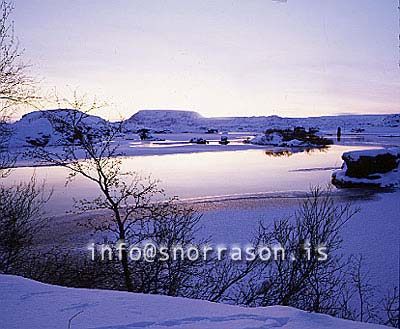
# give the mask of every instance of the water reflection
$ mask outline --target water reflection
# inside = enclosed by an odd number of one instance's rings
[[[262,149],[254,149],[242,151],[209,152],[140,156],[122,158],[122,171],[135,171],[146,176],[150,174],[154,177],[161,180],[161,187],[165,189],[169,196],[178,196],[182,198],[208,197],[237,194],[292,191],[308,191],[311,185],[324,185],[329,184],[332,170],[327,168],[333,168],[340,167],[342,163],[341,156],[343,152],[362,148],[358,147],[332,145],[326,149],[305,150],[297,153],[292,150],[279,150],[271,153]],[[97,186],[82,177],[78,177],[65,188],[65,180],[68,173],[64,168],[52,167],[39,167],[37,168],[16,168],[5,181],[10,183],[29,180],[34,172],[39,181],[44,179],[48,188],[54,188],[54,194],[51,202],[52,212],[63,212],[71,208],[73,204],[72,199],[90,198],[98,196]],[[314,170],[304,170],[310,167]],[[322,167],[324,170],[315,170]]]
[[[265,151],[265,153],[267,156],[274,157],[290,157],[294,153],[288,150],[275,151],[271,151],[267,150],[269,151]]]
[[[327,152],[329,147],[322,147],[320,148],[299,148],[283,149],[279,149],[269,150],[265,151],[265,154],[270,157],[289,157],[295,154],[300,153],[312,154],[313,153],[322,152],[326,153]]]

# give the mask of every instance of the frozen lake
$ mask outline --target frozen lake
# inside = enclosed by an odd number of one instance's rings
[[[264,148],[236,151],[187,153],[128,157],[123,159],[122,170],[133,170],[141,173],[145,176],[151,174],[153,178],[161,179],[161,186],[165,189],[167,196],[178,196],[182,198],[210,198],[218,196],[247,195],[281,192],[306,191],[312,186],[329,184],[333,169],[342,165],[341,156],[343,152],[358,149],[365,149],[370,147],[332,145],[329,149],[295,153],[279,152],[272,153],[272,149]],[[84,178],[79,177],[65,188],[66,169],[55,167],[24,167],[15,169],[7,179],[7,182],[27,181],[35,173],[39,182],[45,180],[47,188],[53,188],[54,193],[49,205],[49,210],[54,213],[62,212],[71,208],[73,203],[72,198],[86,198],[95,197],[98,193],[95,185]]]

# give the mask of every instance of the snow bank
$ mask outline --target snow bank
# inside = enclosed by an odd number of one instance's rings
[[[280,146],[283,144],[283,139],[281,135],[277,133],[271,133],[273,134],[265,135],[267,134],[259,135],[258,135],[252,139],[250,141],[251,144],[261,145],[265,145]]]
[[[113,291],[69,288],[53,286],[14,276],[0,275],[0,327],[10,329],[41,329],[68,328],[68,323],[72,316],[71,329],[89,328],[94,329],[164,328],[210,329],[261,328],[309,329],[338,328],[346,329],[385,328],[381,326],[342,320],[324,315],[307,313],[293,308],[278,306],[263,308],[246,308],[213,303],[204,301],[162,296],[137,294]]]
[[[343,153],[343,158],[347,158],[353,161],[359,161],[361,156],[362,157],[375,157],[379,155],[391,154],[392,155],[396,157],[400,157],[400,148],[395,148],[391,149],[376,149],[364,150],[347,152]]]
[[[273,134],[269,135],[259,135],[250,140],[251,145],[252,144],[259,145],[267,145],[281,147],[311,147],[316,146],[309,143],[305,143],[297,139],[289,140],[291,141],[286,141],[284,142],[282,138],[283,137],[278,134]]]
[[[400,158],[400,148],[395,148],[391,149],[377,149],[347,152],[343,153],[342,158],[344,161],[342,168],[332,174],[332,183],[339,187],[380,187],[384,188],[389,187],[400,187],[400,174],[399,170]]]

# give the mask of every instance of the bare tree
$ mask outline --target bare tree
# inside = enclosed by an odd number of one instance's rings
[[[14,34],[14,27],[13,23],[10,19],[10,16],[14,8],[13,3],[5,0],[0,1],[0,99],[2,102],[1,110],[4,115],[5,110],[11,108],[16,103],[27,103],[35,99],[34,92],[34,81],[27,73],[27,65],[20,60],[22,52],[20,49],[18,41]]]
[[[7,152],[9,138],[12,132],[7,122],[12,114],[18,106],[25,104],[33,104],[33,101],[37,99],[35,95],[35,81],[27,73],[28,66],[21,60],[21,51],[17,40],[14,34],[14,25],[11,20],[10,16],[14,8],[13,3],[5,0],[1,0],[0,3],[0,178],[7,175],[15,160],[16,157]]]
[[[377,323],[398,328],[399,323],[399,298],[398,287],[395,286],[384,294],[377,286],[372,285],[368,270],[361,255],[357,257],[351,257],[347,271],[345,281],[342,286],[337,316],[343,318],[362,322]]]
[[[371,281],[369,277],[366,269],[364,265],[364,259],[361,254],[359,257],[355,258],[351,264],[349,274],[350,275],[349,286],[354,288],[358,306],[358,312],[355,312],[356,316],[355,320],[363,322],[369,322],[377,317],[377,304],[374,300],[374,293],[377,289],[369,282]]]
[[[316,187],[305,200],[294,217],[275,221],[271,227],[261,224],[259,231],[259,239],[265,245],[276,245],[282,247],[285,252],[285,257],[274,257],[266,264],[262,264],[255,269],[251,275],[256,278],[249,281],[249,289],[243,286],[238,297],[238,302],[256,306],[285,305],[315,312],[334,312],[347,262],[340,254],[342,239],[339,232],[346,223],[357,211],[349,204],[337,205],[334,201],[330,191],[324,191]]]
[[[59,110],[45,113],[55,132],[59,136],[56,146],[62,149],[54,151],[53,147],[39,146],[31,153],[36,159],[67,168],[70,172],[68,179],[69,182],[77,175],[81,175],[96,184],[99,189],[99,196],[92,200],[87,199],[79,200],[76,204],[78,211],[107,210],[112,214],[111,219],[102,222],[94,221],[89,221],[87,225],[97,231],[106,232],[113,234],[113,238],[121,243],[126,243],[135,234],[134,229],[136,223],[149,215],[148,211],[155,195],[161,194],[162,190],[158,188],[157,181],[149,177],[143,178],[137,173],[131,171],[123,172],[121,168],[121,154],[117,140],[122,125],[110,123],[104,120],[100,120],[95,124],[89,121],[89,113],[104,106],[94,101],[88,105],[84,97],[79,97],[75,94],[74,100],[67,105],[72,109]],[[127,250],[122,250],[121,261],[127,291],[133,291],[132,279]]]
[[[193,289],[193,279],[202,267],[203,263],[201,258],[191,260],[178,254],[174,258],[173,248],[179,246],[186,248],[189,246],[195,247],[198,251],[201,245],[207,242],[206,240],[201,240],[196,237],[199,228],[198,223],[201,216],[195,209],[178,203],[176,199],[164,202],[155,202],[150,209],[149,216],[150,220],[142,221],[138,225],[135,236],[131,237],[130,242],[136,245],[143,243],[150,242],[157,247],[157,252],[150,262],[145,260],[135,261],[132,269],[135,278],[137,291],[147,293],[168,295],[171,296],[183,296],[187,297]],[[160,248],[165,248],[165,252],[168,253],[168,259],[163,259],[164,256],[160,254]]]
[[[381,316],[380,321],[382,324],[398,328],[400,323],[399,320],[400,310],[400,306],[399,301],[400,303],[399,288],[394,286],[393,289],[385,294],[381,302],[383,310],[383,316]]]
[[[108,211],[103,220],[89,219],[84,225],[96,232],[100,232],[106,235],[106,239],[128,245],[148,240],[170,247],[175,244],[200,244],[205,242],[195,239],[195,233],[199,216],[193,209],[183,207],[172,200],[165,202],[155,202],[164,193],[158,186],[158,181],[148,177],[144,177],[133,171],[124,172],[121,167],[121,157],[123,153],[119,151],[118,139],[122,129],[121,124],[113,124],[101,119],[95,123],[89,114],[104,106],[94,101],[88,104],[84,97],[79,97],[75,94],[73,101],[58,110],[43,112],[52,125],[57,144],[37,146],[30,154],[41,162],[69,168],[68,182],[80,175],[95,183],[99,189],[98,198],[77,200],[76,208],[79,213],[95,210],[103,210]],[[152,264],[136,262],[133,267],[129,261],[127,250],[122,248],[120,257],[125,286],[128,291],[133,291],[205,298],[216,301],[222,299],[237,282],[250,272],[251,265],[246,265],[245,273],[240,269],[226,264],[225,270],[216,262],[193,262],[186,260],[170,260],[166,262],[159,262],[157,256]],[[211,285],[205,281],[210,278],[210,273],[218,273],[224,284],[218,286],[218,280]],[[196,292],[189,287],[197,284],[202,281],[206,287]],[[232,271],[227,271],[228,266]]]
[[[50,195],[45,194],[42,186],[37,186],[34,176],[30,182],[8,187],[0,186],[0,273],[9,273],[13,271],[15,265],[22,261],[27,250],[31,247],[36,235],[41,229],[45,223],[45,218],[43,210],[43,206],[48,200]]]

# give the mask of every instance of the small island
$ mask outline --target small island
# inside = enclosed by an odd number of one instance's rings
[[[356,151],[346,152],[341,156],[344,161],[341,169],[332,174],[332,183],[336,186],[341,188],[364,187],[377,187],[381,188],[396,187],[400,187],[400,174],[399,170],[400,158],[400,148],[394,148],[390,149],[375,149]]]
[[[318,130],[313,128],[309,128],[308,131],[303,127],[296,127],[292,129],[289,128],[285,129],[267,129],[264,134],[254,137],[250,142],[251,144],[262,145],[268,145],[280,147],[297,147],[318,148],[325,147],[334,143],[332,140],[317,135]]]

